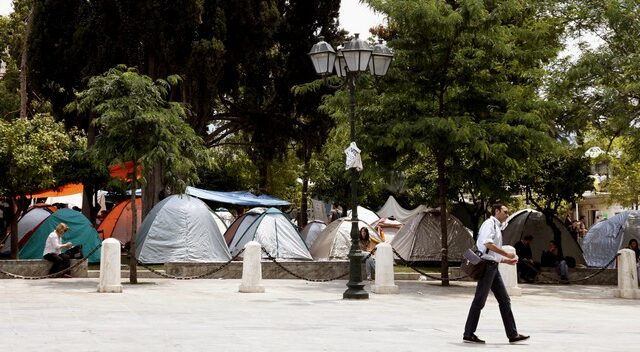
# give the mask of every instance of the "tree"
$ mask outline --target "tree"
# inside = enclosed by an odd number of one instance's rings
[[[18,259],[18,237],[17,220],[21,210],[18,205],[25,201],[29,194],[52,187],[56,184],[56,176],[54,172],[57,165],[68,158],[68,150],[71,140],[61,123],[56,123],[50,115],[39,114],[30,119],[17,118],[11,121],[0,120],[0,162],[3,166],[0,170],[0,193],[8,197],[10,202],[10,213],[8,217],[11,228],[11,254],[12,258]]]
[[[467,1],[455,2],[438,0],[419,2],[369,0],[372,7],[388,16],[394,35],[388,43],[396,52],[395,70],[388,79],[375,112],[370,120],[374,124],[391,126],[389,137],[381,140],[401,152],[412,151],[432,156],[437,174],[438,204],[441,209],[442,267],[443,285],[448,285],[448,259],[446,217],[448,196],[451,188],[457,189],[457,185],[452,184],[460,161],[471,160],[484,160],[494,170],[505,172],[517,169],[518,159],[539,143],[536,139],[547,129],[531,101],[536,101],[537,89],[540,85],[544,67],[559,51],[559,22],[550,16],[550,3],[543,1]]]
[[[621,153],[619,158],[611,158],[611,163],[612,175],[604,181],[604,185],[609,193],[609,203],[618,203],[622,206],[638,210],[640,205],[640,173],[637,172],[640,170],[640,161],[636,159],[633,152],[627,152],[625,151]]]
[[[144,170],[159,164],[164,171],[163,180],[168,186],[168,193],[182,194],[188,184],[197,182],[196,166],[198,161],[206,161],[202,140],[185,121],[186,114],[182,104],[166,101],[170,91],[170,82],[175,85],[179,77],[171,76],[168,81],[160,80],[153,81],[150,77],[138,74],[135,69],[119,66],[100,75],[90,78],[87,89],[77,94],[77,99],[67,107],[68,111],[76,111],[82,113],[94,112],[98,116],[94,122],[100,131],[93,149],[101,159],[107,161],[108,165],[133,161],[133,171],[140,166]],[[135,175],[131,175],[130,182],[132,213],[132,237],[130,249],[130,283],[137,283],[136,260],[136,248],[137,210],[135,204],[135,196],[138,182],[145,183],[144,177],[139,180]]]

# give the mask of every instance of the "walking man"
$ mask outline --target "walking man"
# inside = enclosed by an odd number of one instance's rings
[[[492,206],[492,216],[483,223],[480,229],[476,245],[478,249],[482,254],[481,258],[487,262],[486,270],[483,276],[478,282],[474,298],[470,308],[465,326],[463,341],[467,343],[475,343],[482,344],[486,343],[475,335],[481,312],[484,306],[490,290],[494,293],[498,303],[505,331],[510,343],[526,340],[530,337],[518,333],[511,308],[510,299],[497,267],[500,262],[512,265],[516,264],[518,260],[516,254],[505,252],[502,248],[502,241],[501,224],[505,222],[509,214],[507,207],[499,203]]]

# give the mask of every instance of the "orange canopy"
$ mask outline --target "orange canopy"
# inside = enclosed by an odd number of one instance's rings
[[[76,184],[68,184],[59,188],[55,189],[46,190],[32,195],[33,198],[40,198],[57,197],[70,195],[77,194],[83,192],[83,185],[80,183]]]

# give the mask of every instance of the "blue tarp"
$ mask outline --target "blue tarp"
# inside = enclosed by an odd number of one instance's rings
[[[195,197],[212,201],[219,203],[236,205],[241,206],[255,207],[260,206],[268,207],[281,206],[287,206],[292,203],[281,199],[266,195],[257,196],[249,192],[243,191],[223,192],[200,189],[188,186],[185,193]]]

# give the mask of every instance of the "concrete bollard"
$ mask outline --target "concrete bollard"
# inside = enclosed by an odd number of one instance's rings
[[[391,245],[387,243],[381,243],[376,246],[375,258],[375,284],[372,288],[372,292],[379,294],[395,294],[399,292],[398,286],[394,284],[393,253]]]
[[[509,295],[514,296],[520,296],[522,293],[522,289],[518,285],[517,270],[517,266],[504,263],[500,263],[498,267],[501,276],[506,288]],[[505,252],[510,253],[514,253],[516,252],[514,247],[507,245],[501,247]]]
[[[265,288],[261,285],[262,275],[261,267],[262,247],[257,241],[251,241],[246,244],[243,256],[243,261],[242,282],[239,288],[239,292],[248,293],[261,293],[265,292]]]
[[[102,242],[101,252],[100,275],[100,281],[97,290],[102,293],[122,293],[121,274],[121,245],[119,241],[113,238],[108,238]]]
[[[636,264],[635,252],[633,250],[625,248],[620,250],[617,265],[618,269],[618,288],[614,290],[614,296],[619,298],[640,299],[640,289],[638,289],[638,274]]]

